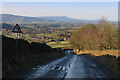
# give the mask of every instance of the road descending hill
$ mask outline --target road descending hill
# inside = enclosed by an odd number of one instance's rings
[[[95,78],[108,78],[110,80],[110,78],[114,78],[114,77],[104,66],[97,62],[89,58],[84,55],[67,54],[67,55],[63,57],[50,62],[43,65],[39,65],[35,67],[32,68],[28,73],[24,74],[20,73],[22,74],[12,76],[11,79],[15,78],[16,79],[20,78],[18,79],[30,80],[34,80],[38,79],[36,80],[42,79],[40,80],[44,79],[46,80],[50,79],[54,80],[53,79],[57,80],[55,79],[64,80],[62,79],[66,80],[71,79],[69,80],[73,79],[72,80],[76,79],[79,80],[77,79],[88,78],[86,79]]]

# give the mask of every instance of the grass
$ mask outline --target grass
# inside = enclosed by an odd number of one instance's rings
[[[6,35],[4,36],[12,38],[12,35]]]
[[[61,41],[61,44],[69,44],[69,41]]]
[[[0,35],[2,35],[2,31],[0,31]]]
[[[57,42],[50,42],[46,44],[50,46],[52,46],[50,47],[55,48],[66,47],[70,47],[71,46],[68,41],[62,41],[57,44]]]
[[[53,45],[57,43],[55,42],[51,42],[47,43],[47,45]]]
[[[29,28],[33,28],[33,26],[25,26],[23,27]]]
[[[51,34],[34,34],[37,36],[42,37],[40,36],[44,37],[43,36],[47,37],[51,37],[53,35]]]
[[[109,55],[118,57],[119,55],[120,57],[119,50],[101,50],[103,51],[99,50],[87,50],[85,51],[81,51],[75,54],[90,54],[96,56]]]
[[[53,48],[60,48],[63,47],[61,48],[66,47],[70,47],[71,45],[70,46],[69,41],[60,41],[59,43],[55,42],[48,42],[47,45],[51,46]],[[35,36],[39,37],[37,38],[41,37],[45,37],[43,36],[50,37],[54,35],[50,34],[35,34]],[[22,34],[22,36],[25,40],[29,40],[31,37],[30,38],[29,34]],[[11,35],[5,35],[7,37],[14,38],[16,38]],[[21,37],[20,36],[20,38],[21,38]],[[34,41],[33,40],[33,42],[34,42]]]
[[[57,45],[53,46],[53,48],[57,48],[64,47],[69,47],[71,45],[66,45],[60,44],[62,45]]]

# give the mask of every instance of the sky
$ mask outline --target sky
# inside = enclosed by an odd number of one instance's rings
[[[119,2],[119,0],[0,0],[3,2]]]
[[[11,2],[3,1],[4,2],[0,3],[0,7],[2,4],[2,14],[10,14],[26,16],[36,17],[41,16],[66,16],[71,18],[82,19],[94,20],[102,18],[104,16],[108,19],[106,20],[117,21],[118,19],[118,2],[111,2],[113,1],[109,2],[13,2],[15,1]]]

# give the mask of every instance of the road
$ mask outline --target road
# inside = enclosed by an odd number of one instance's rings
[[[102,65],[99,63],[89,58],[84,55],[83,55],[67,54],[67,55],[61,58],[54,61],[48,63],[44,65],[40,65],[33,68],[33,72],[31,72],[21,77],[24,78],[26,79],[24,80],[29,80],[33,79],[34,80],[36,78],[59,78],[63,79],[64,77],[64,79],[71,78],[113,78],[112,74]]]

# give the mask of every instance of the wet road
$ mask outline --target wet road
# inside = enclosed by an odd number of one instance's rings
[[[67,54],[67,55],[63,57],[50,62],[43,65],[39,65],[35,67],[31,68],[33,69],[28,70],[28,72],[22,73],[21,74],[16,76],[15,78],[21,78],[25,80],[33,80],[37,78],[38,79],[43,78],[41,79],[46,78],[65,79],[63,80],[70,78],[68,79],[73,78],[114,78],[112,74],[102,65],[98,62],[93,60],[94,59],[91,59],[84,55],[80,55],[70,54],[68,54],[72,52],[69,51],[65,53]]]
[[[73,61],[72,60],[69,70],[68,68],[68,72],[66,76],[64,77],[67,78],[113,78],[112,74],[108,71],[106,71],[108,70],[104,68],[101,64],[94,61],[84,55],[75,55]]]
[[[95,61],[93,61],[93,60],[89,58],[84,55],[76,55],[71,54],[67,55],[61,58],[49,63],[45,65],[41,65],[34,68],[33,69],[33,70],[37,70],[32,73],[27,74],[24,76],[22,77],[26,80],[38,78],[59,78],[63,79],[64,77],[64,79],[71,78],[113,78],[112,74],[104,67],[100,64]]]
[[[26,78],[29,78],[25,80],[28,80],[32,78],[64,78],[67,72],[70,67],[70,65],[74,57],[73,56],[75,55],[67,55],[63,57],[54,61],[47,64],[46,65],[38,66],[38,68],[34,68],[32,69],[37,69],[36,72],[35,72],[31,74]]]

